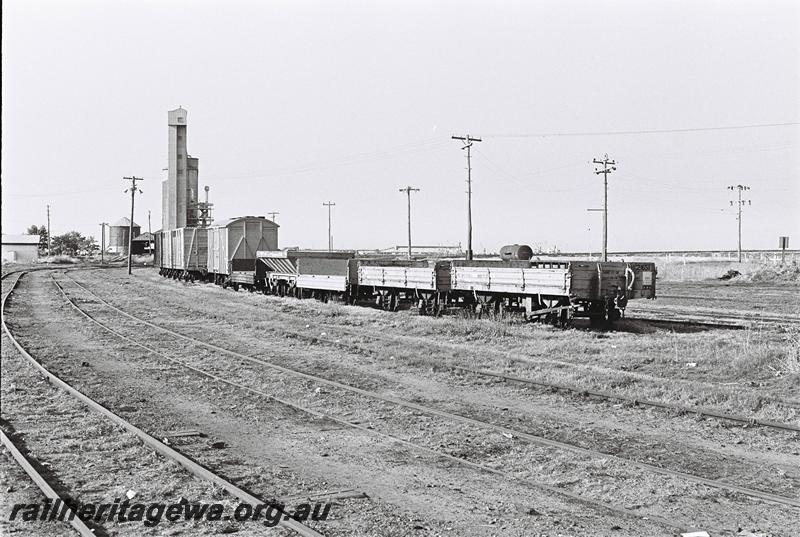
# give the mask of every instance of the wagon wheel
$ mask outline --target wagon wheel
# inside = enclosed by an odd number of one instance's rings
[[[559,321],[562,328],[568,328],[572,327],[574,318],[573,313],[571,309],[565,309],[561,311]]]

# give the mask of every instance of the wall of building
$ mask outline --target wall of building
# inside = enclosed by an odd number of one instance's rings
[[[2,244],[2,260],[5,261],[19,263],[32,263],[38,261],[38,245],[34,244]]]
[[[112,253],[123,253],[127,254],[129,227],[125,226],[110,226],[109,230],[108,245],[108,251]],[[140,233],[140,226],[133,226],[133,235],[135,239]]]

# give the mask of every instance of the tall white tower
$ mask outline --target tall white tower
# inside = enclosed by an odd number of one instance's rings
[[[190,157],[187,152],[187,110],[180,108],[168,112],[168,172],[167,177],[162,186],[162,230],[185,227],[190,219],[190,209],[198,200],[198,175],[199,163],[197,158]]]

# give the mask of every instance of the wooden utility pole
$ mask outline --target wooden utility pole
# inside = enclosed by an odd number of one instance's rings
[[[407,194],[408,202],[408,259],[410,260],[412,257],[412,245],[411,222],[411,192],[418,192],[421,190],[407,185],[407,187],[399,189],[400,192],[404,192]]]
[[[152,239],[151,222],[151,212],[152,211],[148,210],[148,246],[149,254],[153,254],[153,243]]]
[[[604,209],[593,208],[589,208],[588,207],[587,212],[604,212]],[[593,260],[593,247],[590,247],[590,253],[589,257]],[[591,225],[589,228],[590,234],[590,238],[591,236]]]
[[[131,181],[131,187],[125,190],[126,193],[130,191],[131,195],[131,212],[129,224],[128,251],[128,275],[132,274],[132,237],[134,217],[135,196],[136,192],[143,192],[136,185],[137,181],[141,181],[144,179],[133,176],[130,177],[125,177],[122,179]]]
[[[779,247],[780,247],[782,251],[781,260],[781,265],[785,265],[785,251],[789,246],[789,237],[787,236],[783,236],[779,237]]]
[[[603,174],[604,178],[604,196],[603,219],[603,240],[602,261],[608,261],[607,253],[608,221],[608,209],[607,196],[608,184],[607,177],[609,173],[616,170],[615,161],[609,159],[606,153],[603,160],[593,159],[594,164],[603,164],[603,169],[599,170],[595,167],[595,175]]]
[[[328,250],[331,251],[333,250],[333,240],[331,228],[331,209],[333,205],[334,207],[336,203],[328,201],[329,202],[323,202],[323,206],[326,206],[328,209]]]
[[[271,219],[274,223],[275,221],[275,217],[281,213],[274,211],[276,212],[270,212],[266,213],[269,214],[271,217]]]
[[[108,223],[102,222],[101,224],[100,222],[101,228],[101,264],[104,264],[104,260],[105,238],[105,228]]]
[[[50,214],[50,206],[48,203],[47,208],[47,236],[48,234],[47,241],[47,254],[49,258],[51,255],[51,237]]]
[[[738,201],[731,201],[731,206],[736,205],[738,209],[738,214],[737,218],[738,222],[738,262],[742,263],[742,245],[741,241],[742,219],[742,207],[746,204],[751,206],[751,200],[742,200],[742,192],[750,189],[751,187],[739,184],[734,186],[728,186],[727,189],[734,191],[738,191]]]
[[[472,226],[471,203],[472,190],[471,187],[471,150],[472,142],[481,142],[481,138],[473,138],[468,134],[465,136],[452,136],[452,139],[463,141],[466,144],[461,148],[467,150],[466,154],[467,162],[467,192],[468,196],[467,213],[468,227],[466,260],[473,260],[472,239]]]

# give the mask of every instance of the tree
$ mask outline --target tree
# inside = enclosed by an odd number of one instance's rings
[[[81,245],[81,252],[87,255],[93,255],[99,251],[99,246],[96,240],[93,236],[85,237]]]
[[[85,237],[77,231],[73,231],[60,235],[52,237],[52,250],[55,255],[65,255],[74,256],[91,255],[98,250],[97,242],[93,236]]]
[[[41,226],[32,225],[27,229],[26,233],[29,235],[39,235],[40,238],[39,243],[39,251],[43,252],[46,250],[48,238],[48,234],[47,227],[43,225]]]
[[[56,255],[68,255],[73,256],[77,255],[81,248],[82,242],[86,240],[78,231],[72,231],[62,235],[54,236],[51,241],[52,252]]]

